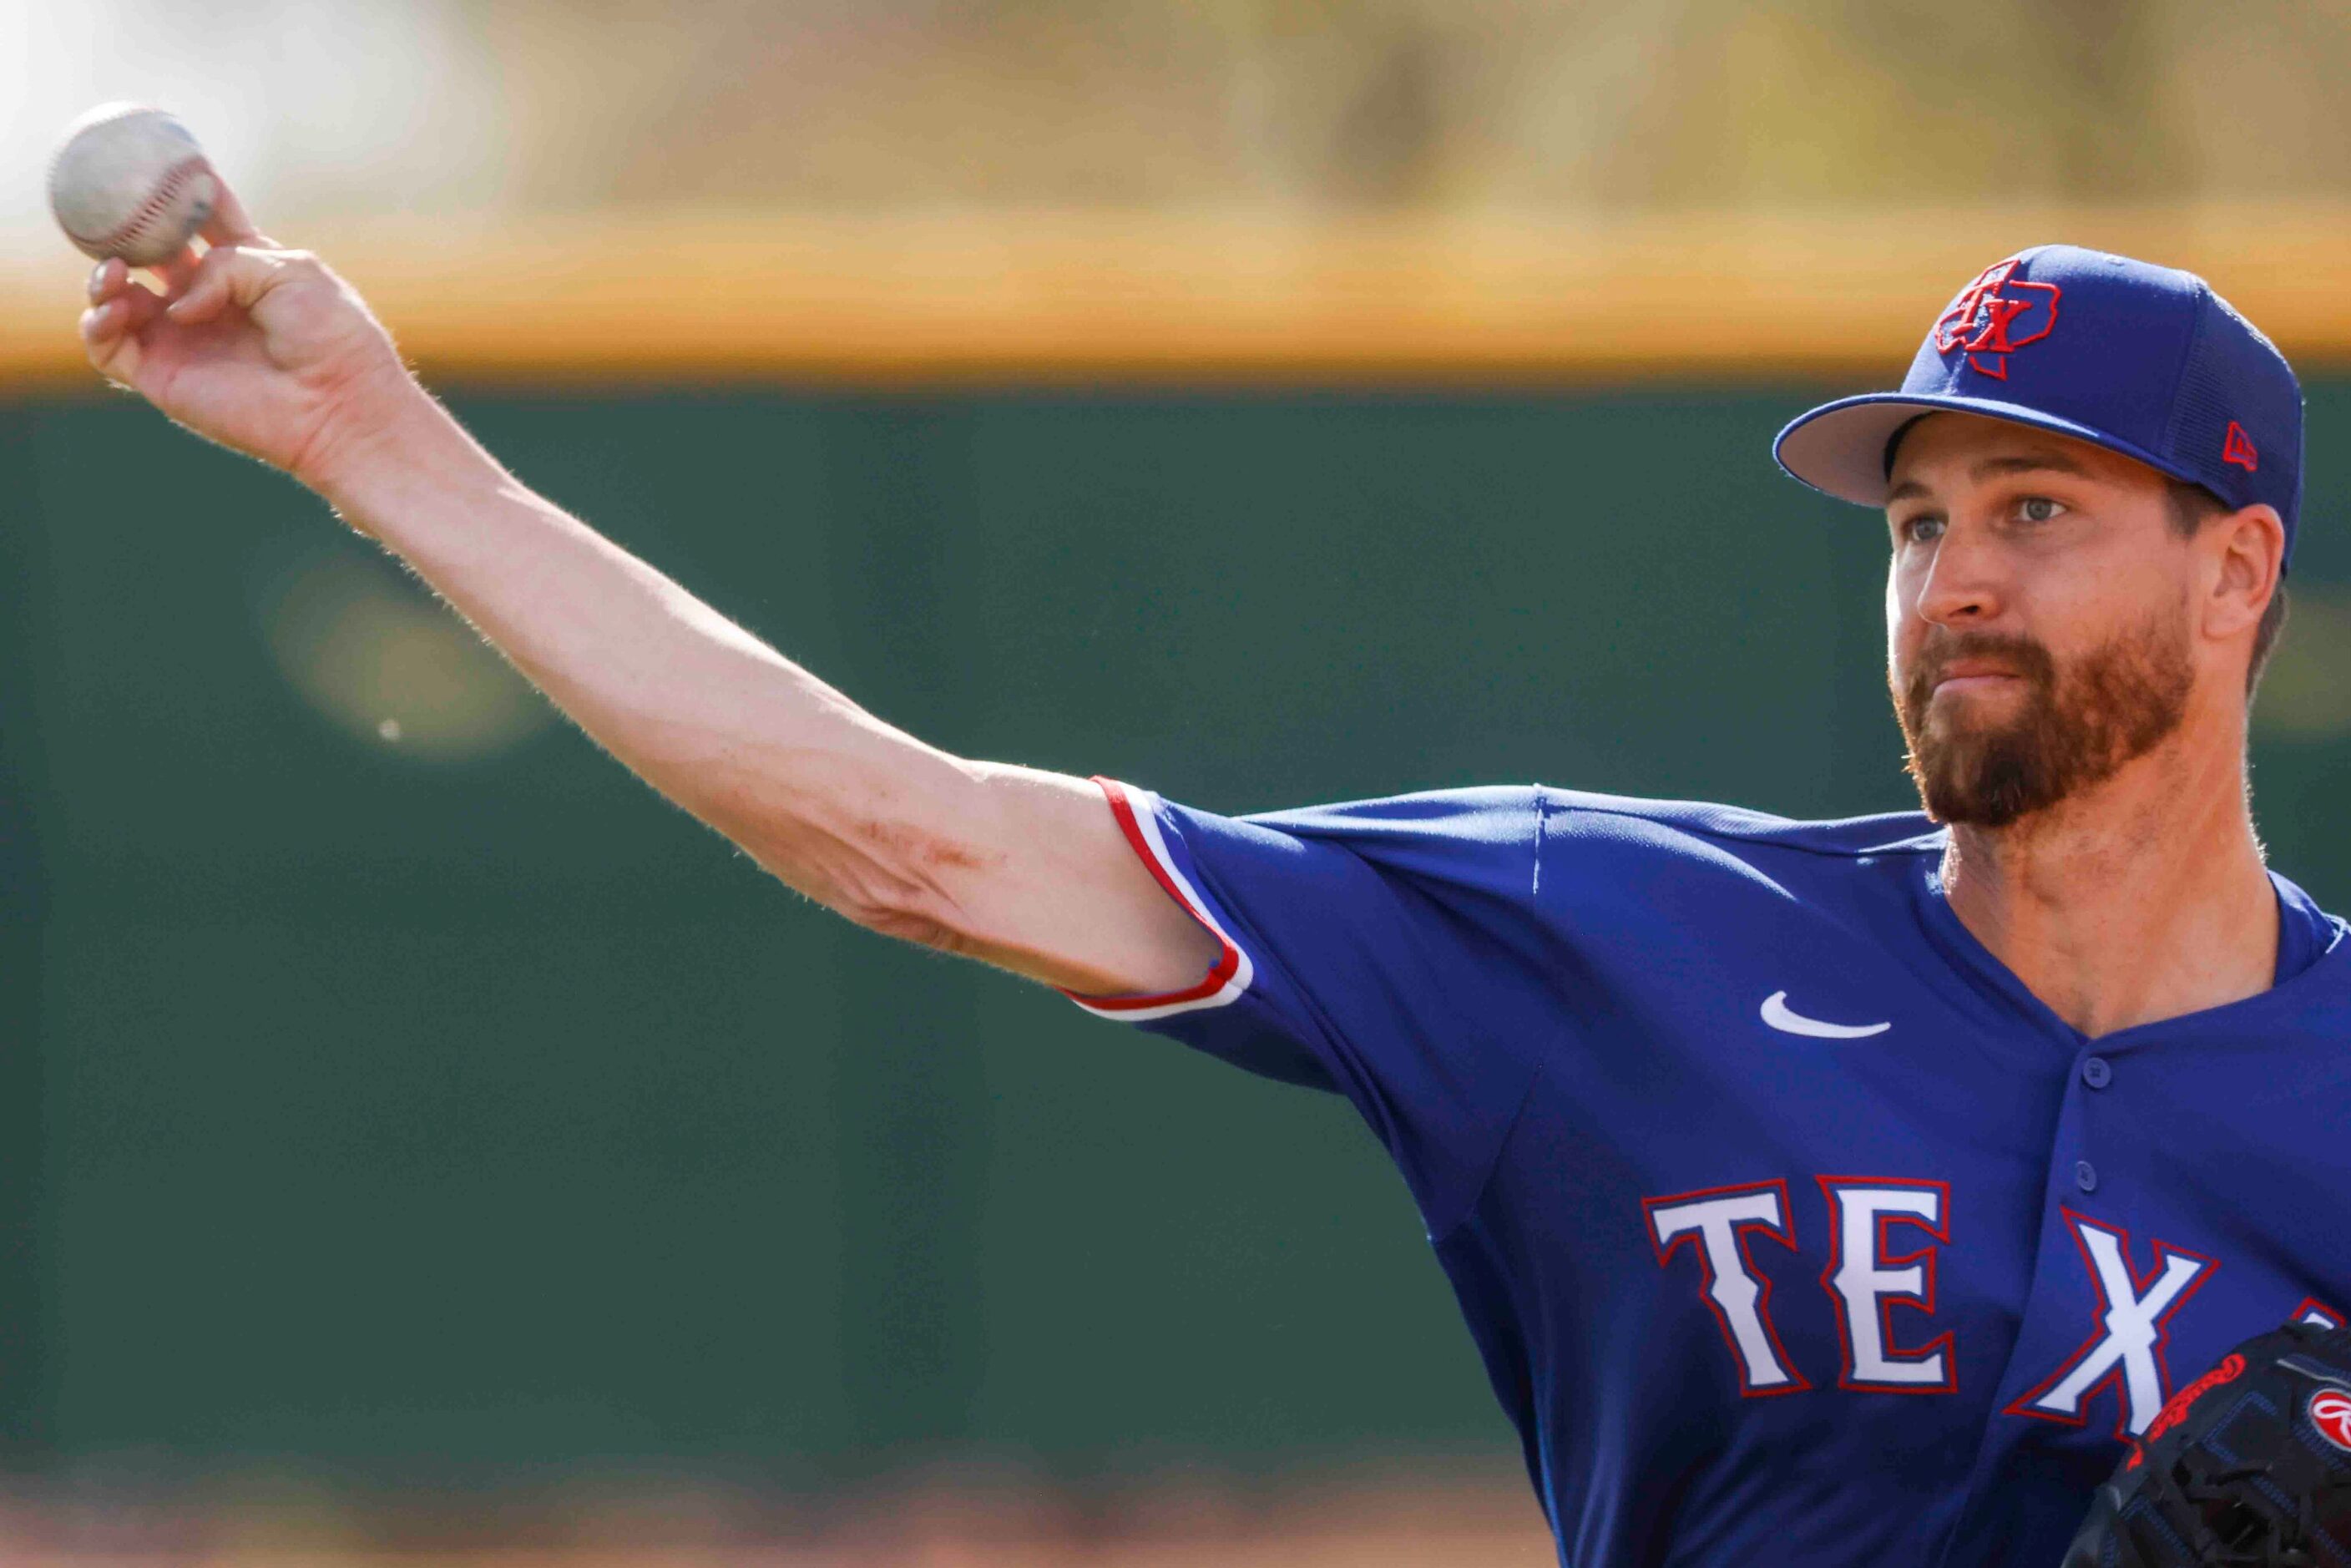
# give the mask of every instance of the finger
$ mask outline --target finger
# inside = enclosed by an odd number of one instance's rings
[[[80,332],[87,357],[94,368],[110,380],[129,386],[137,372],[140,353],[139,338],[128,329],[135,308],[129,299],[120,298],[85,309],[80,319]]]
[[[120,298],[90,306],[82,312],[79,321],[80,335],[86,347],[93,352],[121,336],[128,323],[130,307]]]
[[[166,298],[175,297],[183,292],[195,275],[201,260],[199,253],[191,246],[183,248],[179,256],[157,265],[150,269],[164,283]]]
[[[85,341],[94,341],[138,335],[162,315],[165,306],[162,298],[146,288],[132,285],[107,301],[92,306],[81,318]]]
[[[168,306],[170,318],[183,325],[197,325],[213,319],[232,305],[249,310],[287,275],[285,254],[235,246],[219,246],[209,251],[200,262],[184,293]]]
[[[109,300],[85,310],[80,323],[85,350],[93,366],[110,380],[125,386],[133,386],[143,352],[145,331],[165,315],[165,301],[152,290],[133,285]]]
[[[99,262],[90,274],[88,285],[88,297],[92,305],[101,304],[120,294],[130,282],[129,267],[119,258],[110,257]]]
[[[275,243],[260,234],[238,196],[215,169],[213,172],[215,184],[215,193],[211,214],[199,232],[211,246],[250,246],[276,249]]]
[[[147,328],[163,316],[167,303],[162,297],[144,287],[134,286],[125,289],[119,300],[125,313],[124,331],[134,336],[143,332]]]
[[[164,311],[164,301],[150,290],[133,287],[108,300],[94,304],[84,311],[79,324],[85,342],[96,342],[139,332],[154,321]]]

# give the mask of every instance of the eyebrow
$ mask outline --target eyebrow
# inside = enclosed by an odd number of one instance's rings
[[[2086,467],[2061,454],[2052,453],[2029,455],[1991,457],[1977,462],[1969,472],[1978,481],[1997,477],[2039,472],[2050,472],[2087,478],[2091,476]],[[1918,480],[1905,480],[1888,491],[1885,504],[1929,495],[1928,487]]]

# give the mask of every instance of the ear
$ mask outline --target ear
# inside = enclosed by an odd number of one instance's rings
[[[2265,504],[2249,507],[2210,520],[2202,531],[2212,550],[2214,570],[2205,608],[2204,625],[2207,634],[2219,641],[2247,633],[2257,626],[2283,580],[2285,530],[2276,509]]]

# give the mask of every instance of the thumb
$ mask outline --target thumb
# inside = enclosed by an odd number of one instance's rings
[[[295,254],[225,244],[207,251],[183,292],[165,308],[172,320],[191,327],[212,320],[232,305],[248,312],[290,277]]]

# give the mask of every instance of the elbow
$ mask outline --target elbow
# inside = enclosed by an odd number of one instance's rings
[[[1003,856],[976,842],[938,831],[893,800],[894,791],[847,782],[821,792],[782,788],[768,774],[748,780],[711,769],[699,781],[698,800],[680,802],[730,838],[768,873],[862,928],[943,951],[968,952],[977,940],[970,915],[956,896],[1001,868]]]
[[[966,913],[936,881],[873,853],[851,839],[822,834],[815,842],[795,834],[790,844],[744,845],[757,862],[778,878],[862,929],[943,952],[962,954],[973,951],[978,942]]]
[[[934,890],[893,882],[884,888],[863,887],[852,892],[837,886],[818,897],[822,903],[860,928],[939,952],[962,956],[980,956],[989,949],[959,912]]]
[[[888,937],[946,953],[962,955],[970,952],[976,945],[967,934],[930,914],[917,910],[897,907],[842,904],[832,906],[853,925]]]

